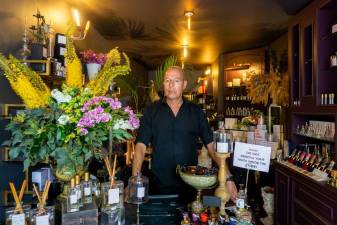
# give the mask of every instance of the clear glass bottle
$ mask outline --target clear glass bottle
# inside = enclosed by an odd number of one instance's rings
[[[220,153],[227,153],[231,152],[231,134],[224,129],[224,124],[221,120],[221,124],[219,121],[219,128],[218,130],[214,132],[214,137],[213,135],[215,146],[215,150]]]
[[[76,187],[75,186],[75,181],[73,177],[71,180],[70,187],[68,188],[67,205],[67,211],[70,212],[74,212],[79,211],[79,207],[80,207],[78,200],[78,192]]]
[[[112,209],[118,208],[122,208],[124,205],[124,186],[123,181],[117,180],[116,180],[111,188],[111,182],[109,181],[110,182],[101,183],[101,204],[102,211],[108,211]]]
[[[81,176],[77,175],[75,177],[75,187],[77,191],[77,196],[79,205],[82,206],[83,206],[83,187],[80,181],[80,177]]]
[[[140,204],[148,201],[148,195],[149,181],[147,177],[143,176],[142,176],[140,172],[138,172],[137,176],[130,177],[129,182],[128,180],[129,194],[129,199],[130,203],[136,204]]]
[[[239,211],[240,210],[241,210],[245,208],[246,202],[246,194],[244,188],[244,184],[239,184],[240,187],[238,195],[236,201],[236,205]]]
[[[83,203],[92,203],[92,192],[93,194],[92,189],[93,191],[92,186],[92,182],[89,178],[89,173],[87,172],[86,171],[84,180],[82,184],[83,188]]]
[[[23,207],[22,205],[23,213],[19,213],[21,212],[17,210],[15,210],[15,207],[8,208],[6,211],[6,225],[10,225],[14,224],[21,225],[29,224],[30,217],[29,213],[31,209],[32,208],[28,205],[24,205]]]

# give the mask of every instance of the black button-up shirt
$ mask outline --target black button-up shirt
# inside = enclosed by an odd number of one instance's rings
[[[153,147],[152,163],[153,173],[163,185],[172,186],[180,185],[180,179],[176,173],[176,166],[185,164],[192,165],[197,165],[197,141],[200,136],[206,146],[213,141],[213,135],[204,112],[196,105],[186,100],[184,100],[176,116],[174,114],[165,101],[160,100],[147,107],[141,120],[136,143],[142,142],[147,146],[150,141]]]

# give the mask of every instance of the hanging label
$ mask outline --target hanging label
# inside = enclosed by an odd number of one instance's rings
[[[89,187],[85,187],[84,190],[84,195],[87,196],[91,195],[91,188]]]
[[[217,142],[217,152],[224,153],[228,153],[228,144],[227,142],[223,143],[225,142]]]
[[[145,195],[145,187],[138,187],[137,190],[137,198],[143,198]]]
[[[25,225],[25,214],[23,213],[21,214],[17,214],[12,216],[12,223],[10,224],[15,225]]]
[[[72,195],[70,195],[70,204],[76,204],[78,200],[78,196],[74,194]]]
[[[36,219],[36,225],[49,225],[49,214],[42,216],[37,216]]]
[[[119,203],[120,199],[119,198],[119,188],[115,188],[113,189],[109,189],[108,196],[108,204],[114,204]]]
[[[58,38],[57,43],[60,44],[64,44],[65,46],[66,42],[66,36],[62,35],[58,35]]]

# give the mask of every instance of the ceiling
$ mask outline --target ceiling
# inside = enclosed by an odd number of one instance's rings
[[[0,32],[0,51],[4,44],[8,46],[16,40],[16,46],[20,46],[24,17],[28,16],[28,24],[34,23],[34,18],[30,16],[39,8],[42,14],[53,18],[56,28],[61,21],[64,25],[71,15],[70,8],[77,7],[83,17],[90,20],[92,24],[91,33],[97,32],[101,39],[89,40],[94,44],[105,46],[107,51],[112,46],[117,46],[134,58],[151,68],[159,64],[168,56],[174,54],[182,58],[182,45],[188,45],[188,55],[185,59],[185,64],[204,65],[214,62],[220,53],[246,49],[263,46],[283,34],[287,29],[287,25],[291,16],[313,0],[99,0],[65,0],[61,1],[47,0],[17,0],[18,2],[7,0],[0,0],[3,6],[0,10],[0,27],[8,32]],[[191,30],[186,30],[187,24],[184,14],[185,10],[193,10],[194,14],[192,17]],[[18,27],[19,20],[22,24]],[[93,37],[88,34],[88,39]]]

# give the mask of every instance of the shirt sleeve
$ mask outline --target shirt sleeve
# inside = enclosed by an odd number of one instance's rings
[[[152,137],[152,130],[151,109],[152,107],[150,106],[146,108],[143,115],[140,120],[140,126],[137,133],[137,137],[135,143],[142,143],[147,146],[149,143]]]
[[[213,142],[213,133],[211,129],[207,120],[206,115],[200,108],[199,111],[199,123],[200,127],[199,131],[200,136],[202,139],[204,144],[206,145],[212,142]]]

